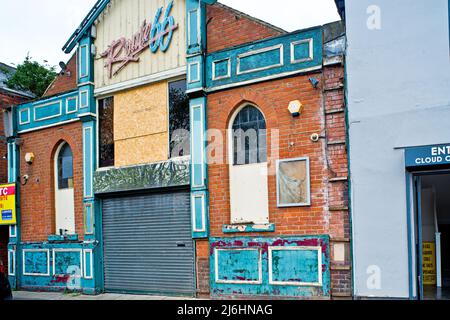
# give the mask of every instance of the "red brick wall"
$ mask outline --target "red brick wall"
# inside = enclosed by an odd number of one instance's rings
[[[25,98],[21,96],[17,95],[4,91],[1,91],[0,89],[0,109],[3,109],[10,106],[22,103],[30,99],[26,98]]]
[[[71,58],[67,64],[67,69],[64,74],[59,74],[55,80],[47,89],[43,96],[46,97],[51,96],[65,92],[77,89],[77,52]]]
[[[275,160],[308,156],[310,160],[311,194],[311,206],[305,207],[277,208],[276,176],[270,173],[268,178],[270,222],[275,224],[276,231],[270,236],[285,235],[311,235],[328,234],[331,239],[332,260],[334,244],[343,244],[346,248],[346,261],[338,263],[332,262],[332,293],[337,297],[348,297],[351,293],[351,279],[349,245],[350,230],[348,212],[348,196],[346,134],[343,84],[343,66],[324,67],[323,73],[310,74],[261,83],[211,94],[208,97],[208,128],[221,130],[224,140],[224,148],[213,155],[215,159],[219,153],[224,164],[209,164],[210,218],[211,237],[231,237],[236,236],[222,233],[223,225],[230,224],[229,177],[227,138],[226,130],[229,125],[229,120],[236,109],[244,103],[249,102],[258,106],[265,116],[268,130],[268,148],[269,170],[274,174]],[[293,118],[287,109],[288,105],[291,100],[300,100],[304,106],[304,110],[300,118]],[[272,151],[270,129],[279,129],[279,148]],[[320,79],[319,89],[313,89],[309,81],[310,76]],[[310,138],[314,132],[326,137],[315,143]],[[256,232],[245,236],[262,236]],[[199,257],[205,260],[207,253]],[[206,270],[202,270],[202,274],[210,274]]]
[[[328,233],[328,221],[326,215],[326,200],[324,193],[326,186],[326,170],[324,162],[324,143],[322,139],[318,144],[311,141],[310,136],[314,133],[322,133],[324,120],[320,90],[313,89],[308,79],[310,75],[295,77],[252,85],[209,95],[208,100],[208,129],[221,129],[225,142],[223,150],[223,164],[209,164],[209,173],[211,235],[215,237],[230,236],[222,233],[222,226],[230,223],[229,182],[229,168],[225,161],[228,157],[226,129],[234,110],[246,102],[250,102],[258,106],[266,117],[268,133],[268,149],[269,165],[274,173],[275,160],[308,156],[310,160],[311,188],[311,206],[307,207],[278,208],[276,196],[276,178],[274,174],[268,176],[270,222],[275,223],[276,231],[272,235],[289,235],[324,234]],[[293,118],[287,108],[291,100],[300,100],[305,108],[300,118]],[[279,157],[273,154],[271,146],[270,130],[279,129]],[[261,234],[245,234],[249,236]]]
[[[207,52],[214,52],[227,48],[254,41],[275,36],[282,34],[280,30],[273,28],[266,24],[257,21],[241,13],[219,3],[214,4],[216,5],[207,5],[207,19],[208,23],[207,28]]]
[[[329,230],[331,238],[331,245],[344,245],[346,252],[344,262],[335,262],[332,249],[331,278],[332,297],[337,298],[346,298],[351,297],[352,292],[350,242],[350,228],[348,194],[348,167],[346,137],[345,112],[345,102],[343,85],[344,81],[344,69],[342,65],[335,65],[333,66],[325,67],[323,73],[324,80],[323,91],[325,106],[326,119],[327,153],[329,173],[328,174],[328,189],[330,224]]]
[[[21,187],[21,224],[22,240],[25,242],[34,242],[46,241],[48,236],[56,233],[55,226],[54,169],[54,155],[59,144],[63,141],[69,143],[73,153],[75,217],[75,223],[76,231],[80,239],[83,240],[84,230],[83,197],[83,171],[82,148],[82,122],[78,122],[70,124],[46,129],[20,135],[24,142],[21,148],[20,176],[29,175],[30,179],[26,185]],[[25,154],[29,152],[34,153],[35,159],[32,165],[28,165],[24,159]]]

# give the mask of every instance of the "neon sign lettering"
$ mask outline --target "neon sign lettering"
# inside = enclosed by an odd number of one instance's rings
[[[139,62],[139,56],[145,49],[149,47],[152,53],[156,53],[160,48],[161,52],[166,52],[171,42],[173,35],[173,33],[178,27],[173,16],[170,16],[173,6],[173,0],[169,4],[164,14],[162,22],[160,20],[163,9],[163,7],[159,8],[155,16],[153,24],[149,23],[145,20],[141,26],[140,30],[129,39],[123,37],[114,41],[108,46],[107,50],[100,55],[102,58],[106,59],[104,66],[108,71],[109,78],[115,76],[127,65],[131,62]],[[114,69],[115,64],[119,64],[115,70]]]

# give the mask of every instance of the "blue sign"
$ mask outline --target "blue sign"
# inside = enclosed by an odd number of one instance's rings
[[[7,221],[12,220],[13,216],[13,214],[12,210],[2,210],[1,215],[2,213],[2,220]]]
[[[420,167],[442,165],[450,165],[450,144],[446,144],[444,145],[438,145],[421,147],[413,148],[409,148],[405,150],[405,157],[406,167]]]

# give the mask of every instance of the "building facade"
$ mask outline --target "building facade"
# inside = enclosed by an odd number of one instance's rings
[[[346,83],[349,131],[349,157],[351,180],[351,202],[353,237],[354,291],[355,297],[398,298],[410,299],[445,296],[449,285],[449,217],[448,190],[450,178],[448,171],[448,149],[450,133],[446,123],[450,116],[449,0],[425,1],[370,1],[338,0],[337,4],[345,20],[348,45],[346,56]]]
[[[345,113],[342,56],[343,33],[336,24],[288,33],[217,4],[206,9],[208,14],[206,69],[203,88],[188,87],[191,95],[200,90],[204,96],[205,110],[199,109],[198,120],[203,117],[208,133],[204,154],[204,171],[193,171],[194,182],[202,182],[209,205],[209,240],[197,241],[197,275],[200,292],[210,292],[212,297],[237,297],[260,296],[313,298],[351,297],[350,242],[347,195],[347,176]],[[195,121],[197,107],[195,103],[191,108],[191,118]],[[195,218],[194,228],[202,229],[205,225]],[[193,209],[203,195],[199,193],[192,201]],[[252,31],[255,35],[252,41],[245,37]],[[194,151],[199,140],[192,139]]]
[[[351,297],[350,227],[348,214],[345,109],[343,86],[343,33],[340,23],[290,33],[211,0],[99,0],[62,49],[67,53],[76,52],[42,99],[16,106],[12,111],[14,134],[9,138],[10,180],[19,189],[18,224],[10,228],[12,236],[9,245],[10,279],[14,287],[32,290],[75,290],[90,294],[113,292],[223,297],[232,296],[266,296],[312,298]]]

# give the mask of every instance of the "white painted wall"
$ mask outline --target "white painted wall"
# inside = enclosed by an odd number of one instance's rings
[[[403,147],[450,143],[450,69],[449,44],[448,0],[346,0],[346,19],[348,44],[347,57],[347,94],[349,115],[351,194],[353,229],[354,291],[357,297],[388,297],[407,298],[409,293],[407,226],[406,185]],[[371,5],[377,5],[380,10],[381,30],[371,30],[366,26],[370,15],[366,12]],[[368,286],[369,270],[379,270],[381,278],[380,287]]]

